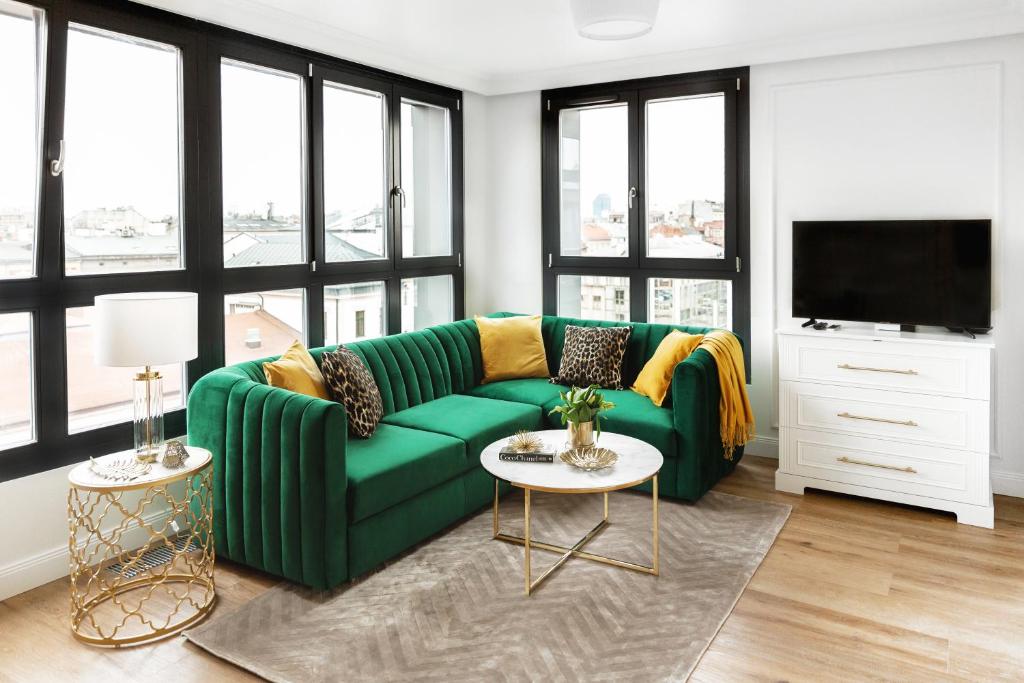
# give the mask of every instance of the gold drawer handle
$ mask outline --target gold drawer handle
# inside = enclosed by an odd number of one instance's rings
[[[844,411],[844,412],[837,413],[837,417],[858,420],[862,420],[886,423],[907,426],[918,426],[918,423],[912,420],[899,420],[884,418],[857,415],[849,413]]]
[[[836,368],[843,369],[867,371],[889,373],[909,375],[917,375],[918,371],[911,369],[899,369],[877,368],[862,366],[856,366],[845,363],[839,363]]]
[[[864,461],[853,459],[844,456],[837,458],[837,461],[845,463],[894,470],[903,472],[916,474],[918,471],[911,467],[902,467],[891,465],[881,464]]]

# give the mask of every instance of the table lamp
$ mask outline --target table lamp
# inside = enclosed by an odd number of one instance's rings
[[[111,367],[144,367],[133,379],[134,439],[136,459],[141,462],[154,462],[164,438],[162,376],[152,366],[188,361],[197,357],[197,326],[198,294],[191,292],[141,292],[95,296],[94,351],[96,365]]]

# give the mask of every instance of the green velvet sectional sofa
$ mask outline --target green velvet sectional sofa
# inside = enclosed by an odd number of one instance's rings
[[[547,415],[565,388],[542,379],[519,379],[483,385],[478,331],[474,320],[462,320],[413,332],[346,344],[367,363],[383,398],[384,418],[370,439],[348,436],[345,409],[339,404],[268,386],[259,360],[216,370],[197,381],[188,398],[188,442],[213,451],[215,540],[218,555],[315,588],[328,588],[367,572],[447,526],[487,505],[493,498],[494,481],[478,463],[483,447],[520,429],[558,428],[557,416]],[[719,385],[715,361],[700,348],[676,367],[666,407],[655,407],[648,398],[628,390],[605,392],[617,407],[605,415],[602,429],[635,436],[656,446],[666,458],[660,477],[660,492],[665,497],[696,500],[735,467],[743,452],[738,448],[731,462],[724,458],[719,436]],[[673,329],[702,334],[706,328],[631,323],[633,329],[624,361],[623,382],[628,387],[664,337]],[[558,370],[566,325],[610,326],[614,323],[545,316],[541,326],[551,374]],[[316,362],[331,347],[311,350]]]

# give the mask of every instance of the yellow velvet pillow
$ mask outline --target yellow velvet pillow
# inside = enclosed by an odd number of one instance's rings
[[[540,377],[548,378],[549,374],[541,332],[541,315],[500,318],[486,318],[477,316],[475,320],[479,329],[484,376],[482,380],[484,384],[508,379]]]
[[[263,363],[263,369],[268,383],[272,386],[287,389],[298,393],[329,400],[329,396],[324,383],[323,377],[315,361],[301,342],[295,341],[283,355],[276,361]]]
[[[692,335],[674,330],[662,340],[652,357],[648,360],[639,374],[632,388],[634,392],[648,396],[655,405],[661,406],[667,394],[676,365],[690,355],[703,338],[703,335]]]

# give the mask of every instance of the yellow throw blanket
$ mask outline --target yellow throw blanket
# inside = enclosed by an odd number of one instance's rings
[[[713,357],[717,365],[721,394],[719,409],[720,415],[720,430],[725,459],[732,461],[735,447],[744,445],[753,438],[755,431],[755,421],[747,393],[745,381],[745,368],[742,349],[737,338],[728,331],[716,330],[705,335],[697,348],[703,348]]]

